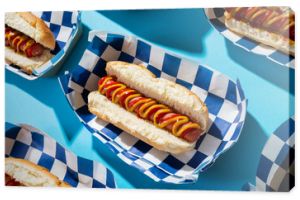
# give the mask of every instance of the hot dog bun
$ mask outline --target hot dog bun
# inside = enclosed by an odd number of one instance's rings
[[[7,63],[12,63],[18,66],[24,71],[28,74],[32,74],[33,69],[38,67],[40,66],[52,58],[53,56],[50,52],[50,50],[46,49],[43,50],[43,54],[41,56],[29,58],[24,55],[25,54],[20,54],[16,52],[12,49],[8,47],[5,47],[5,58]]]
[[[55,47],[55,39],[53,34],[44,21],[36,16],[30,12],[9,12],[5,13],[5,24],[21,32],[35,40],[38,44],[39,43],[45,47],[51,49],[52,51]]]
[[[117,80],[146,95],[147,96],[157,100],[162,103],[188,116],[201,126],[204,130],[207,128],[208,114],[207,106],[193,93],[182,86],[162,78],[155,78],[155,75],[144,67],[138,65],[117,61],[107,62],[106,70],[108,75],[116,77]],[[118,105],[112,102],[105,96],[96,91],[89,93],[88,100],[88,105],[90,112],[103,120],[111,123],[134,136],[160,150],[176,154],[182,153],[190,150],[194,148],[195,142],[191,143],[173,135],[167,131],[157,127],[153,124],[145,120],[138,117],[134,114],[127,111]]]
[[[224,14],[225,18],[225,24],[227,28],[234,32],[238,34],[243,35],[251,39],[259,42],[272,47],[281,51],[287,54],[295,55],[295,42],[279,34],[274,33],[258,28],[253,27],[247,23],[243,22],[244,21],[237,20],[230,15],[226,10]]]
[[[10,158],[5,158],[5,173],[20,183],[25,186],[31,186],[58,187],[70,187],[70,185],[64,182],[59,180],[56,176],[52,174],[45,168],[35,164],[27,160],[9,157]]]

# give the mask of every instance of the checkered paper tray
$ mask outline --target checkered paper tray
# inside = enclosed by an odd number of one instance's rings
[[[59,78],[63,90],[72,108],[81,121],[93,135],[97,139],[108,146],[117,156],[129,165],[136,168],[143,173],[156,181],[180,184],[185,183],[194,183],[198,178],[199,173],[205,170],[214,163],[218,156],[232,146],[238,139],[244,123],[246,111],[246,100],[239,81],[234,82],[224,75],[210,68],[188,61],[177,56],[147,42],[135,37],[103,32],[91,31],[89,34],[89,43],[79,63],[72,72],[67,72]],[[201,137],[197,142],[194,150],[183,154],[175,155],[160,151],[154,148],[112,125],[105,122],[99,119],[88,111],[87,102],[87,97],[90,91],[97,90],[97,80],[105,74],[106,61],[122,61],[144,65],[156,75],[176,82],[186,87],[196,93],[206,104],[209,110],[210,127],[207,134]]]
[[[294,56],[285,54],[280,51],[273,48],[257,42],[246,37],[235,33],[229,30],[225,25],[224,12],[224,8],[206,8],[205,13],[210,22],[214,28],[218,31],[226,38],[232,42],[236,45],[246,50],[246,51],[265,56],[274,62],[286,67],[294,69],[295,67],[295,60]]]
[[[114,188],[116,187],[113,174],[106,168],[97,162],[77,156],[59,144],[45,133],[33,127],[24,124],[18,125],[14,125],[10,123],[6,123],[5,144],[5,156],[26,159],[38,165],[46,168],[53,174],[73,187]]]
[[[76,42],[80,36],[81,30],[81,13],[78,11],[47,11],[43,12],[34,12],[32,13],[44,20],[54,35],[56,41],[56,45],[55,49],[51,52],[54,56],[47,62],[38,68],[33,70],[32,75],[29,75],[20,70],[19,68],[8,63],[5,63],[6,68],[11,71],[29,80],[34,80],[45,74],[50,70],[54,68],[59,68],[61,65],[64,59],[68,54],[71,48]]]
[[[257,170],[256,179],[256,184],[255,186],[248,182],[242,189],[249,191],[273,191],[288,192],[294,187],[295,183],[295,122],[294,117],[291,117],[281,125],[278,128],[270,137],[263,148]]]

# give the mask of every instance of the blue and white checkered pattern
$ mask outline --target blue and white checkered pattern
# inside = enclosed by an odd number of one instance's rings
[[[156,181],[160,181],[172,183],[192,183],[196,181],[198,177],[198,173],[203,171],[209,167],[216,159],[219,155],[230,147],[237,141],[244,123],[246,111],[246,100],[243,91],[239,82],[234,82],[222,74],[210,68],[189,61],[181,58],[160,48],[135,37],[102,32],[92,31],[89,35],[89,43],[77,67],[70,73],[66,72],[65,75],[59,78],[62,88],[72,108],[82,122],[95,137],[105,144],[126,163],[138,169],[143,173]],[[160,151],[130,135],[114,126],[99,119],[88,111],[87,100],[88,94],[92,91],[97,90],[97,80],[105,74],[105,67],[107,62],[116,60],[129,62],[146,66],[152,72],[156,75],[176,82],[188,88],[198,95],[206,104],[209,110],[209,126],[208,133],[201,137],[192,151],[178,155],[172,155],[168,153]]]
[[[295,60],[294,56],[285,54],[271,47],[255,41],[248,38],[235,33],[231,31],[225,26],[224,9],[225,8],[206,8],[205,13],[213,27],[217,30],[225,37],[231,41],[236,45],[250,52],[266,56],[269,59],[283,66],[289,67],[290,68],[294,68],[295,66]]]
[[[56,175],[59,179],[64,181],[74,187],[112,188],[116,188],[114,177],[111,171],[98,163],[97,162],[80,157],[67,150],[46,134],[28,125],[23,124],[19,126],[17,126],[6,122],[5,147],[5,156],[26,159],[40,166],[47,168],[52,174]]]
[[[68,51],[70,46],[76,42],[75,38],[79,37],[80,32],[81,20],[80,15],[81,15],[79,11],[56,11],[48,12],[34,12],[32,13],[44,20],[54,35],[56,41],[56,45],[55,49],[51,52],[54,56],[47,62],[38,68],[33,70],[33,74],[29,75],[20,70],[18,67],[11,65],[7,63],[5,65],[7,69],[29,80],[33,80],[43,75],[51,69],[60,64],[62,60],[66,55]]]
[[[261,155],[260,160],[257,171],[256,178],[256,186],[254,186],[249,183],[244,186],[244,190],[257,191],[273,191],[288,192],[294,187],[295,183],[295,123],[294,116],[282,124],[270,137],[264,147]]]

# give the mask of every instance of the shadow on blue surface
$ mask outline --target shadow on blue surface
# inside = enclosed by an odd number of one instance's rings
[[[61,89],[57,78],[40,78],[33,81],[29,81],[11,72],[12,71],[5,70],[5,82],[13,85],[24,91],[37,100],[49,107],[52,108],[62,128],[66,134],[69,143],[70,142],[74,141],[78,132],[81,128],[81,124],[76,116],[75,116],[67,102]],[[29,105],[34,109],[34,105]],[[30,117],[31,113],[28,113],[28,117]],[[44,122],[47,123],[47,121]]]
[[[255,53],[248,52],[237,46],[230,41],[229,42],[226,38],[225,43],[227,48],[228,54],[230,58],[241,66],[273,84],[287,91],[294,96],[295,93],[295,70],[280,65],[268,59],[264,56],[253,54]]]
[[[256,173],[256,168],[263,147],[267,139],[266,135],[261,127],[251,114],[247,113],[246,120],[243,131],[239,139],[238,143],[218,158],[215,164],[205,172],[201,173],[198,180],[195,184],[179,185],[155,182],[151,179],[141,173],[136,169],[128,165],[120,159],[95,137],[93,139],[93,147],[100,157],[101,157],[135,188],[154,189],[181,189],[194,190],[198,189],[207,190],[240,190],[244,183],[251,181],[254,182]],[[117,184],[121,185],[118,181]]]
[[[150,42],[173,48],[194,53],[205,53],[206,48],[203,43],[203,39],[211,28],[210,24],[206,21],[200,25],[198,25],[204,16],[203,10],[199,9],[174,9],[172,10],[147,10],[103,11],[98,11],[99,13],[123,27],[136,35],[149,41]]]
[[[70,53],[67,60],[66,61],[63,65],[58,74],[58,76],[63,75],[66,70],[70,71],[75,67],[77,66],[83,54],[83,53],[87,46],[88,42],[88,35],[90,31],[90,30],[86,25],[82,24],[82,34],[79,40],[77,42],[75,47],[74,45],[74,48]]]

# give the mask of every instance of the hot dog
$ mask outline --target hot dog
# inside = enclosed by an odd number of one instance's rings
[[[196,123],[191,122],[189,118],[186,116],[175,112],[171,109],[163,104],[158,103],[157,101],[151,98],[147,98],[135,90],[132,89],[119,82],[113,80],[113,78],[109,76],[104,76],[106,77],[101,78],[98,84],[100,93],[105,96],[114,103],[118,104],[125,109],[130,112],[134,112],[137,116],[143,119],[147,120],[151,122],[156,126],[164,129],[176,136],[184,139],[189,142],[195,142],[199,137],[203,131],[200,126]]]
[[[117,61],[107,62],[106,70],[108,75],[100,78],[98,82],[98,91],[91,92],[88,97],[88,102],[89,110],[100,118],[113,124],[158,149],[176,154],[185,152],[191,150],[201,135],[206,132],[208,117],[207,106],[193,93],[185,88],[175,83],[162,78],[156,78],[152,73],[142,66]]]
[[[70,187],[70,185],[58,179],[58,177],[49,172],[46,168],[40,166],[35,164],[34,163],[27,160],[17,158],[9,157],[10,158],[5,158],[5,185],[8,186],[29,186],[31,187],[35,186],[44,187]]]
[[[5,58],[8,63],[11,63],[19,67],[24,71],[30,75],[34,69],[40,66],[49,60],[53,56],[49,51],[54,50],[55,46],[55,39],[53,34],[44,21],[36,16],[29,12],[11,12],[5,14]]]
[[[295,51],[295,16],[293,12],[289,8],[283,7],[237,7],[235,8],[226,8],[224,13],[225,17],[225,25],[231,30],[239,34],[241,34],[262,43],[273,47],[285,53],[294,55]]]
[[[32,39],[20,32],[13,29],[9,27],[5,27],[5,45],[15,50],[15,52],[25,54],[28,58],[33,57],[39,56],[43,53],[44,47],[38,43],[37,43]]]
[[[7,174],[5,174],[5,186],[26,186],[24,185],[18,181],[17,181],[11,176]]]

